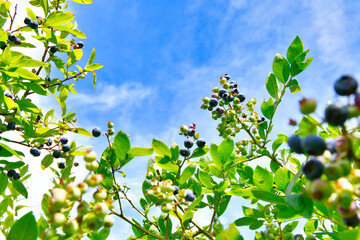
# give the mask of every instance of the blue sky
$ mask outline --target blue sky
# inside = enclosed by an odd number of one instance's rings
[[[306,49],[311,48],[309,55],[315,58],[308,70],[296,77],[304,91],[286,96],[276,115],[274,133],[290,133],[295,130],[287,125],[289,118],[300,120],[301,116],[298,111],[298,101],[303,97],[314,97],[318,102],[317,117],[322,118],[325,104],[329,100],[336,101],[332,83],[343,74],[350,74],[360,78],[359,54],[360,32],[360,2],[355,0],[351,1],[299,0],[260,1],[232,0],[181,0],[128,1],[94,0],[94,4],[86,5],[70,4],[70,10],[74,13],[79,27],[87,36],[84,49],[85,62],[92,49],[96,48],[96,62],[103,64],[104,68],[98,71],[98,80],[96,90],[92,89],[91,77],[77,83],[76,88],[79,95],[69,97],[68,109],[76,110],[80,125],[90,130],[96,126],[106,129],[106,122],[110,120],[114,122],[116,131],[121,130],[129,134],[133,144],[150,148],[152,138],[157,138],[167,143],[176,141],[180,146],[183,140],[178,134],[178,127],[196,122],[198,132],[209,142],[220,142],[216,129],[216,121],[211,120],[210,113],[200,109],[203,97],[211,95],[211,89],[218,85],[218,78],[227,72],[239,83],[240,89],[248,99],[257,98],[259,102],[268,97],[265,87],[265,78],[271,70],[272,60],[276,53],[285,55],[288,46],[296,35],[300,35]],[[134,186],[134,199],[139,191],[146,169],[146,159],[138,159],[126,167],[128,178],[119,180]],[[230,207],[239,210],[235,213],[230,213],[221,218],[226,225],[242,216],[241,207],[242,201],[232,201]],[[95,146],[95,150],[99,153],[106,147],[105,139],[88,139],[76,137],[77,141]],[[122,221],[118,221],[111,236],[117,240],[119,235],[128,237],[131,231]],[[56,105],[55,101],[48,101],[45,107]],[[206,212],[201,214],[202,218],[207,218]],[[248,234],[243,227],[241,232]]]

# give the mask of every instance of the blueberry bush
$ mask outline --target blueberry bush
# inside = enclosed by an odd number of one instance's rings
[[[273,119],[285,95],[301,91],[299,81],[294,79],[311,64],[312,58],[307,56],[310,50],[305,50],[301,39],[297,36],[287,50],[286,57],[276,53],[272,66],[272,71],[266,78],[265,85],[269,95],[257,106],[257,100],[241,92],[237,82],[227,74],[220,77],[219,84],[202,100],[201,108],[210,112],[211,118],[218,122],[217,130],[223,141],[218,145],[200,137],[195,124],[181,126],[178,133],[184,137],[184,142],[179,145],[172,143],[168,145],[157,139],[152,140],[151,148],[132,146],[129,137],[121,130],[115,133],[113,122],[108,122],[106,131],[96,128],[89,131],[76,126],[76,112],[67,110],[66,100],[69,94],[76,94],[75,83],[91,74],[94,87],[96,82],[96,71],[103,66],[94,62],[96,50],[92,51],[85,66],[76,65],[83,57],[84,43],[76,39],[86,38],[84,33],[78,30],[74,15],[66,10],[69,3],[91,4],[92,0],[31,0],[26,11],[27,16],[16,29],[14,25],[17,14],[17,6],[8,1],[0,0],[0,45],[1,49],[0,62],[1,83],[0,88],[0,133],[8,137],[0,137],[0,231],[8,240],[55,239],[107,239],[115,220],[132,226],[133,234],[129,239],[212,239],[223,240],[246,239],[237,227],[244,226],[255,232],[255,239],[307,240],[312,239],[358,239],[360,235],[358,205],[360,194],[360,140],[357,118],[360,114],[360,95],[357,91],[358,83],[353,77],[346,75],[334,82],[334,91],[348,103],[329,103],[318,120],[313,114],[317,107],[316,100],[307,97],[300,101],[299,111],[304,115],[300,121],[290,120],[290,124],[297,128],[291,136],[275,132]],[[30,208],[26,214],[19,216],[18,211],[25,208],[21,203],[21,199],[31,196],[24,184],[31,176],[28,172],[28,166],[23,160],[30,154],[41,159],[41,169],[51,168],[53,188],[42,196],[42,214],[36,217]],[[134,159],[149,156],[147,171],[142,179],[142,195],[137,203],[128,197],[132,189],[120,179],[127,178],[123,168]],[[91,150],[91,146],[81,145],[68,139],[67,133],[75,133],[90,137],[104,138],[108,146],[100,156]],[[34,95],[55,97],[61,109],[61,116],[56,116],[54,109],[46,112],[31,101]],[[218,220],[226,211],[239,211],[239,217],[226,227]],[[73,174],[73,167],[79,167],[78,158],[83,159],[88,176],[81,180]],[[242,210],[228,208],[230,201],[236,198],[248,201],[251,207],[242,206]],[[211,217],[205,225],[198,224],[195,219],[200,210],[210,211]],[[25,55],[23,48],[35,48],[34,53],[41,53],[41,59]],[[130,217],[126,210],[130,206],[139,215],[136,219]],[[33,13],[35,8],[43,9],[43,15],[37,16]],[[298,226],[302,225],[303,231],[297,232]],[[32,44],[36,41],[41,44],[37,47]],[[248,163],[263,161],[258,165]],[[268,167],[263,166],[266,160]]]

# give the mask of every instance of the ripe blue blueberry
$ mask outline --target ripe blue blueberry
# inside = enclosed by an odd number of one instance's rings
[[[80,41],[81,42],[77,42],[77,44],[80,49],[84,47],[84,43]]]
[[[237,85],[236,83],[232,83],[234,84],[230,84],[229,88],[232,89],[236,89]]]
[[[219,90],[219,94],[218,92],[219,97],[221,97],[222,99],[223,94],[227,93],[228,92],[224,89]]]
[[[15,42],[17,38],[14,34],[13,35],[12,33],[8,35],[8,40],[11,42]]]
[[[16,171],[13,169],[12,169],[7,172],[7,176],[11,178],[12,177],[16,174]]]
[[[0,42],[2,44],[0,48],[3,50],[5,50],[5,48],[9,45],[3,42]]]
[[[95,137],[99,137],[101,134],[101,129],[99,128],[94,128],[92,131],[92,135]]]
[[[34,147],[30,149],[30,153],[34,156],[37,157],[41,155],[41,152],[38,148]]]
[[[189,140],[191,139],[186,139],[184,142],[184,146],[187,148],[192,148],[193,144],[193,141]]]
[[[222,107],[220,107],[216,108],[216,110],[217,114],[222,115],[225,111],[226,110]]]
[[[318,159],[314,158],[312,158],[306,162],[303,168],[303,172],[307,179],[312,180],[316,179],[320,177],[324,171],[324,166]]]
[[[353,217],[347,218],[343,218],[344,223],[348,226],[353,227],[355,227],[359,225],[360,221],[358,214],[356,213]]]
[[[62,156],[62,152],[58,150],[55,150],[53,153],[53,157],[56,158],[60,158]]]
[[[200,148],[204,147],[206,143],[205,139],[201,138],[197,140],[196,143],[199,148]]]
[[[47,139],[46,143],[44,143],[48,146],[51,146],[52,144],[52,140],[51,139]]]
[[[214,98],[212,98],[209,103],[210,106],[212,107],[216,107],[218,104],[218,100]]]
[[[62,149],[65,153],[66,152],[70,151],[70,145],[66,144],[64,145],[63,145]]]
[[[186,148],[182,149],[180,149],[180,155],[184,157],[188,157],[190,154],[190,150]]]
[[[233,88],[231,92],[234,96],[234,94],[239,94],[239,90],[237,88]]]
[[[345,96],[350,95],[356,92],[358,85],[357,81],[352,77],[350,76],[344,75],[346,76],[343,76],[335,82],[334,87],[335,91],[338,95]]]
[[[67,144],[68,142],[68,138],[66,137],[61,137],[60,142],[63,144]]]
[[[14,130],[16,126],[16,123],[14,122],[9,122],[7,126],[7,129],[10,130]]]
[[[66,168],[65,167],[65,163],[64,162],[60,162],[59,164],[59,168],[62,169]]]
[[[241,102],[245,101],[245,95],[243,93],[239,93],[238,92],[237,97],[240,101]]]
[[[264,122],[265,121],[265,117],[260,117],[262,118],[258,118],[257,121],[258,124]]]
[[[10,98],[13,99],[13,98],[12,94],[8,93],[6,93],[5,96]]]
[[[227,98],[225,100],[229,102],[232,102],[233,101],[235,97],[231,94],[229,94]]]
[[[227,93],[222,94],[221,98],[226,101],[227,101],[227,100],[229,96],[230,95],[226,92]]]
[[[193,137],[195,134],[195,130],[193,129],[189,129],[188,132],[188,136]]]
[[[21,43],[21,39],[19,38],[15,38],[17,39],[13,42],[17,45],[20,45]]]
[[[19,173],[15,173],[13,177],[14,180],[16,180],[20,179],[20,174]]]
[[[186,200],[191,202],[195,200],[196,198],[195,194],[190,190],[191,191],[186,191],[185,200]]]
[[[3,147],[1,145],[0,147],[0,151],[2,151]]]
[[[348,116],[348,110],[346,106],[341,104],[342,103],[336,103],[334,104],[328,105],[325,111],[325,118],[327,122],[331,125],[338,126],[343,125],[346,120]]]
[[[39,25],[37,21],[36,20],[32,20],[29,24],[30,28],[35,29],[37,29]]]
[[[293,135],[288,138],[288,144],[292,152],[299,153],[299,154],[303,153],[302,144],[303,139],[298,135]]]
[[[229,74],[225,74],[224,77],[228,80],[230,80],[230,75]]]
[[[179,192],[179,187],[175,185],[174,188],[174,190],[173,195],[177,195]]]
[[[303,151],[308,154],[317,156],[322,155],[326,148],[327,147],[325,142],[321,137],[316,135],[311,134],[309,135],[303,139],[302,146]]]
[[[57,52],[58,50],[57,46],[53,46],[49,48],[51,49],[49,50],[51,54],[53,54]]]
[[[31,19],[28,17],[27,16],[24,20],[24,22],[27,26],[28,25],[31,23]]]

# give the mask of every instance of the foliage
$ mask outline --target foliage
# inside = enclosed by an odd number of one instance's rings
[[[18,29],[13,29],[17,8],[8,1],[0,1],[0,44],[2,51],[0,58],[1,83],[0,88],[0,133],[11,132],[11,137],[1,137],[0,154],[4,159],[0,160],[0,228],[6,239],[107,239],[115,217],[131,225],[134,234],[130,239],[243,239],[237,227],[244,226],[256,232],[255,239],[302,239],[306,238],[294,233],[300,218],[308,220],[303,227],[308,239],[356,239],[360,233],[357,226],[360,222],[357,210],[360,180],[358,127],[345,126],[345,120],[359,116],[360,95],[356,93],[357,81],[346,75],[335,83],[335,91],[340,95],[350,96],[348,105],[334,104],[326,108],[325,121],[319,121],[310,115],[316,108],[316,102],[312,99],[300,100],[300,110],[304,114],[293,137],[278,133],[276,139],[270,139],[274,124],[273,120],[286,92],[295,93],[301,90],[299,81],[294,78],[307,68],[312,61],[300,38],[296,37],[287,50],[286,57],[276,53],[273,61],[271,73],[266,77],[265,86],[270,96],[260,103],[261,116],[256,110],[257,99],[245,100],[246,96],[239,91],[237,84],[227,73],[219,79],[220,87],[215,87],[211,96],[203,99],[202,109],[210,111],[213,119],[219,122],[217,129],[223,140],[220,144],[209,143],[196,132],[196,125],[181,126],[179,134],[185,136],[184,147],[173,142],[170,146],[157,139],[153,139],[151,148],[132,146],[129,137],[122,131],[115,133],[111,121],[106,132],[96,129],[91,132],[76,126],[76,112],[67,111],[66,101],[69,94],[76,94],[75,83],[91,72],[94,88],[96,81],[96,72],[102,65],[94,63],[95,49],[91,54],[85,66],[76,65],[82,58],[84,44],[70,38],[85,38],[85,34],[78,29],[72,13],[66,11],[69,2],[64,0],[31,0],[30,5],[44,9],[43,17],[36,16],[31,9],[27,9],[28,17]],[[54,174],[54,187],[41,199],[42,214],[37,220],[31,211],[21,217],[16,213],[25,206],[20,205],[21,195],[27,199],[30,195],[23,183],[30,177],[27,166],[23,161],[25,154],[23,149],[28,149],[33,156],[41,156],[41,169],[50,168]],[[131,187],[117,182],[119,177],[126,178],[124,167],[136,158],[150,155],[139,204],[127,197]],[[69,132],[95,137],[106,136],[108,146],[100,157],[87,146],[79,146],[74,140],[70,144],[64,135]],[[236,219],[228,226],[223,226],[219,219],[228,209],[231,200],[239,197],[250,202],[254,207],[242,207],[243,217]],[[60,118],[54,115],[54,108],[46,113],[30,100],[33,94],[44,96],[55,96],[62,111]],[[76,156],[83,156],[90,174],[84,179],[77,179],[72,173]],[[203,227],[195,221],[199,210],[211,211],[212,216]],[[32,48],[43,52],[41,61],[21,53],[21,47]],[[141,221],[129,218],[125,212],[124,203],[129,204],[141,216]],[[247,163],[260,160],[269,162],[270,170],[261,164],[253,168]],[[96,188],[92,199],[83,198],[89,187]],[[30,36],[43,45],[37,49],[30,41]],[[149,211],[155,208],[161,209],[161,214],[155,215]],[[72,0],[82,4],[90,4],[92,0]],[[58,157],[64,161],[56,167],[55,161]],[[239,133],[244,133],[249,137],[240,139]],[[266,231],[257,230],[265,225]],[[114,203],[118,205],[118,211],[113,208]],[[291,125],[296,125],[296,121],[290,120]]]

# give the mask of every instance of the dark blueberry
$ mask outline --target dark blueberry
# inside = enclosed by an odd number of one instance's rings
[[[304,237],[300,234],[296,234],[295,236],[294,234],[294,239],[297,240],[304,240]]]
[[[332,104],[326,107],[325,114],[325,118],[327,122],[331,125],[338,126],[343,125],[346,120],[348,116],[348,108],[340,103],[334,103],[336,104]]]
[[[83,42],[80,42],[76,43],[80,49],[84,47],[84,43]]]
[[[184,157],[188,157],[190,154],[190,150],[186,148],[182,149],[180,149],[180,155]]]
[[[37,157],[41,155],[41,152],[38,148],[34,147],[30,149],[30,153],[34,156]]]
[[[92,131],[92,135],[95,137],[99,137],[101,134],[101,129],[99,128],[94,128]]]
[[[20,45],[21,43],[21,39],[17,38],[16,39],[14,42],[16,45]]]
[[[3,44],[0,48],[3,50],[5,50],[5,48],[9,45],[7,44]]]
[[[225,74],[224,77],[228,80],[230,80],[230,75],[229,74]]]
[[[37,29],[39,25],[37,21],[36,20],[32,20],[29,24],[30,28],[35,29]]]
[[[184,146],[187,148],[192,148],[193,144],[193,141],[189,140],[191,139],[186,139],[184,142]]]
[[[174,190],[173,195],[177,195],[179,192],[179,187],[175,185],[174,188]]]
[[[233,88],[231,92],[233,95],[236,94],[238,95],[239,94],[239,90],[237,88]]]
[[[43,148],[44,147],[44,143],[41,143],[40,146],[40,148]]]
[[[241,93],[239,93],[238,92],[237,97],[240,101],[240,102],[244,102],[245,100],[245,95]]]
[[[1,145],[0,147],[0,151],[2,151],[3,147]]]
[[[36,122],[40,122],[41,118],[40,115],[37,115],[36,120]]]
[[[17,38],[14,34],[13,35],[12,33],[8,35],[8,40],[11,42],[15,42]]]
[[[57,52],[58,50],[57,46],[53,46],[49,48],[51,49],[49,50],[51,54],[53,54]]]
[[[200,148],[204,147],[206,143],[205,139],[200,138],[200,139],[197,140],[196,143],[199,148]]]
[[[13,169],[12,169],[7,172],[7,176],[11,178],[12,177],[16,174],[16,171]]]
[[[265,121],[265,117],[262,117],[257,119],[257,123],[261,123]]]
[[[59,164],[59,168],[62,169],[66,168],[65,167],[65,163],[64,162],[60,162]]]
[[[70,145],[66,144],[64,145],[63,145],[62,149],[65,153],[66,152],[70,151]]]
[[[326,149],[326,144],[324,140],[319,136],[311,134],[304,138],[303,141],[302,147],[304,152],[309,154],[312,155],[318,156],[323,154],[323,153]]]
[[[15,173],[13,177],[14,180],[16,180],[20,179],[20,174],[19,173]]]
[[[324,171],[324,167],[323,165],[318,159],[314,158],[309,160],[305,163],[305,164],[303,168],[303,172],[307,179],[312,180],[316,179],[320,177]]]
[[[347,76],[343,76],[335,82],[334,87],[336,93],[343,96],[350,95],[356,92],[358,85],[357,81],[353,78],[353,77],[345,75]]]
[[[209,103],[210,106],[212,107],[216,107],[218,104],[218,100],[214,98],[212,98]]]
[[[68,138],[66,137],[61,137],[60,142],[63,144],[67,144],[68,142]]]
[[[288,138],[288,144],[292,152],[299,153],[299,154],[303,153],[302,145],[303,139],[298,135],[293,135]]]
[[[7,126],[7,129],[10,130],[14,130],[16,126],[16,123],[14,122],[9,122]]]
[[[31,19],[28,17],[27,16],[24,20],[24,22],[27,26],[28,25],[31,23]]]
[[[353,227],[355,227],[359,225],[360,221],[358,214],[356,214],[352,217],[348,218],[343,218],[344,223],[348,226]]]
[[[232,95],[229,94],[227,98],[225,100],[229,102],[232,102],[233,101],[235,97],[231,94]]]
[[[193,136],[195,135],[195,130],[193,129],[189,129],[188,132],[188,136],[192,137]]]
[[[193,192],[189,191],[190,192],[186,192],[185,199],[186,200],[191,202],[195,200],[196,198],[195,194]]]
[[[6,93],[5,96],[10,98],[13,99],[13,98],[12,94],[8,93]]]
[[[56,158],[60,158],[62,156],[62,152],[58,150],[55,150],[53,153],[53,157]]]
[[[50,82],[51,82],[51,78],[50,77],[46,77],[45,80],[45,81]]]
[[[218,92],[219,97],[221,97],[222,99],[223,94],[227,93],[227,91],[223,89],[219,90],[219,94]]]
[[[226,101],[228,100],[226,99],[230,96],[229,95],[226,91],[226,93],[222,94],[221,98]]]
[[[49,138],[45,144],[48,146],[51,146],[52,144],[52,140],[50,139]]]
[[[222,115],[225,111],[226,110],[222,107],[218,107],[216,110],[217,114]]]

